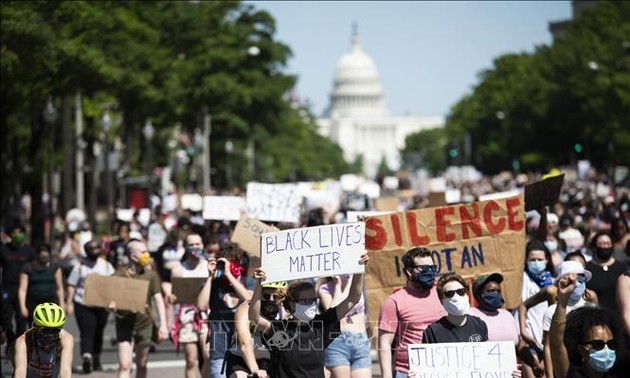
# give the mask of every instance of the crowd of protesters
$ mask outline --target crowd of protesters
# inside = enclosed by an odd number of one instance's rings
[[[78,326],[83,373],[102,369],[103,333],[109,316],[115,316],[119,377],[131,376],[134,351],[137,377],[146,377],[150,346],[171,339],[176,349],[184,350],[185,377],[251,377],[369,377],[372,373],[371,348],[377,345],[381,373],[383,378],[411,376],[406,345],[418,343],[513,341],[520,369],[512,375],[531,377],[621,377],[629,370],[630,328],[630,200],[628,187],[609,187],[602,176],[593,176],[586,179],[566,179],[557,205],[526,213],[527,243],[523,264],[521,303],[516,309],[505,309],[501,286],[504,279],[500,272],[476,277],[473,284],[456,274],[440,275],[428,249],[418,246],[401,256],[407,282],[381,305],[379,318],[374,327],[368,322],[362,274],[263,285],[265,270],[251,263],[248,253],[229,240],[236,222],[204,221],[200,215],[189,210],[164,214],[159,207],[153,209],[150,225],[160,228],[165,236],[159,248],[149,248],[149,224],[142,225],[135,214],[131,221],[112,220],[108,232],[97,234],[86,221],[66,225],[66,237],[53,245],[29,246],[26,228],[19,221],[8,225],[2,234],[2,336],[10,346],[35,323],[35,309],[42,303],[56,304],[67,316],[75,316]],[[149,281],[146,312],[137,313],[121,310],[112,302],[106,309],[84,305],[85,280],[89,274],[110,275]],[[462,201],[474,201],[482,194],[507,191],[522,187],[528,178],[501,175],[471,183],[448,182],[449,187],[460,189]],[[205,278],[195,304],[180,304],[171,287],[173,278]],[[275,224],[280,229],[328,224],[343,221],[347,208],[342,207],[337,214],[318,209],[305,213],[303,225]],[[406,210],[427,206],[428,197],[418,195],[404,205]],[[364,265],[369,259],[366,254],[361,260]]]

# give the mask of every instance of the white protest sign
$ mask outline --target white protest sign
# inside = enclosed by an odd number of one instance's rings
[[[134,211],[133,209],[123,208],[118,208],[115,210],[116,214],[116,218],[125,222],[130,222],[133,218]]]
[[[188,209],[194,212],[202,211],[203,205],[203,199],[200,194],[195,193],[190,194],[182,194],[180,201],[182,209]]]
[[[410,371],[415,372],[415,377],[420,378],[438,377],[445,378],[478,378],[493,377],[508,378],[512,376],[512,371],[517,370],[514,342],[508,341],[501,341],[499,342],[471,342],[427,344],[412,344],[408,345]]]
[[[244,198],[236,196],[203,196],[203,208],[202,215],[204,219],[222,220],[235,221],[239,220],[246,207]]]
[[[358,223],[346,223],[315,227],[301,228],[262,234],[261,239],[261,260],[267,274],[267,282],[274,282],[324,276],[330,276],[344,274],[363,273],[366,267],[359,263],[360,256],[365,253],[365,227],[363,222]]]
[[[302,197],[299,192],[297,184],[266,184],[249,182],[247,186],[247,212],[249,216],[260,220],[280,222],[299,223],[302,201]]]
[[[150,252],[155,252],[165,243],[167,235],[165,228],[161,224],[157,223],[153,223],[148,227],[147,236],[148,241],[147,245]]]
[[[387,214],[391,212],[385,211],[347,211],[346,222],[350,223],[352,222],[356,222],[361,221],[358,219],[360,219],[372,216],[377,216]]]
[[[509,191],[492,193],[480,195],[478,200],[481,201],[487,201],[494,200],[503,199],[519,195],[524,191],[520,190],[511,190]]]
[[[461,193],[459,189],[447,189],[445,192],[445,199],[448,204],[457,203],[461,202]]]

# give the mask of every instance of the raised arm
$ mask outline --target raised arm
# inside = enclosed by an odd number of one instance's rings
[[[255,327],[263,333],[267,333],[271,328],[271,323],[266,319],[260,315],[260,309],[261,305],[260,300],[262,292],[262,288],[261,281],[265,280],[266,274],[262,268],[257,268],[254,272],[254,278],[256,279],[256,283],[254,291],[251,299],[248,313],[249,315],[249,319],[254,323]]]
[[[346,293],[341,289],[342,285],[342,279],[338,276],[333,277],[333,292],[318,290],[318,296],[320,300],[320,305],[323,311],[325,311],[332,307],[334,307],[339,304]],[[346,289],[349,289],[350,285],[346,285]]]
[[[242,283],[240,279],[238,279],[232,275],[230,267],[230,262],[224,258],[220,258],[219,261],[224,261],[225,267],[223,274],[228,280],[232,286],[235,292],[241,301],[247,300],[251,300],[251,293]]]
[[[197,307],[201,310],[207,310],[209,306],[210,294],[211,293],[212,281],[213,280],[216,268],[216,259],[210,258],[208,261],[208,271],[209,275],[204,285],[201,289],[198,295],[197,302]]]
[[[336,306],[337,319],[341,319],[360,301],[363,290],[364,276],[363,272],[360,274],[354,274],[352,279],[351,284],[348,295],[338,306]],[[359,263],[362,264],[366,264],[369,258],[366,252],[365,254],[361,255]]]
[[[568,373],[570,364],[567,350],[564,344],[564,338],[566,323],[566,307],[571,293],[575,288],[576,275],[570,274],[558,280],[558,297],[557,306],[554,314],[552,320],[549,333],[549,339],[554,375],[557,377],[566,377]]]

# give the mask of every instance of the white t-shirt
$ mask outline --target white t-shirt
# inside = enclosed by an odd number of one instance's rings
[[[544,315],[543,320],[543,331],[549,332],[550,328],[551,322],[557,306],[557,304],[551,304],[547,309]],[[571,305],[567,305],[566,310],[566,314],[570,313],[573,309],[580,308],[588,303],[581,297],[575,304]]]
[[[111,263],[99,257],[93,267],[86,265],[85,261],[80,264],[76,264],[73,268],[67,280],[68,285],[75,286],[76,288],[74,297],[74,301],[83,305],[83,300],[86,277],[91,274],[97,274],[107,276],[113,275],[115,271]]]
[[[526,319],[526,331],[533,337],[536,342],[538,347],[541,349],[543,348],[542,340],[543,324],[543,317],[548,307],[548,303],[544,301],[528,309]],[[521,299],[523,302],[540,291],[543,288],[539,287],[524,271],[523,276],[523,282]],[[514,315],[518,321],[518,311],[516,311]]]

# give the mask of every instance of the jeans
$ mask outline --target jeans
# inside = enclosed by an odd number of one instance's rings
[[[352,370],[367,368],[371,368],[372,362],[370,352],[370,342],[365,333],[351,332],[343,332],[325,349],[325,367],[330,368],[341,366],[350,366]]]
[[[107,310],[103,308],[91,307],[85,306],[77,302],[74,302],[75,316],[80,332],[80,344],[81,354],[89,353],[96,357],[100,355],[102,351],[103,341],[103,333],[107,324],[108,314]]]
[[[210,378],[226,378],[226,376],[224,366],[225,359],[223,358],[219,358],[217,359],[211,359],[208,361],[209,365],[209,370]]]

